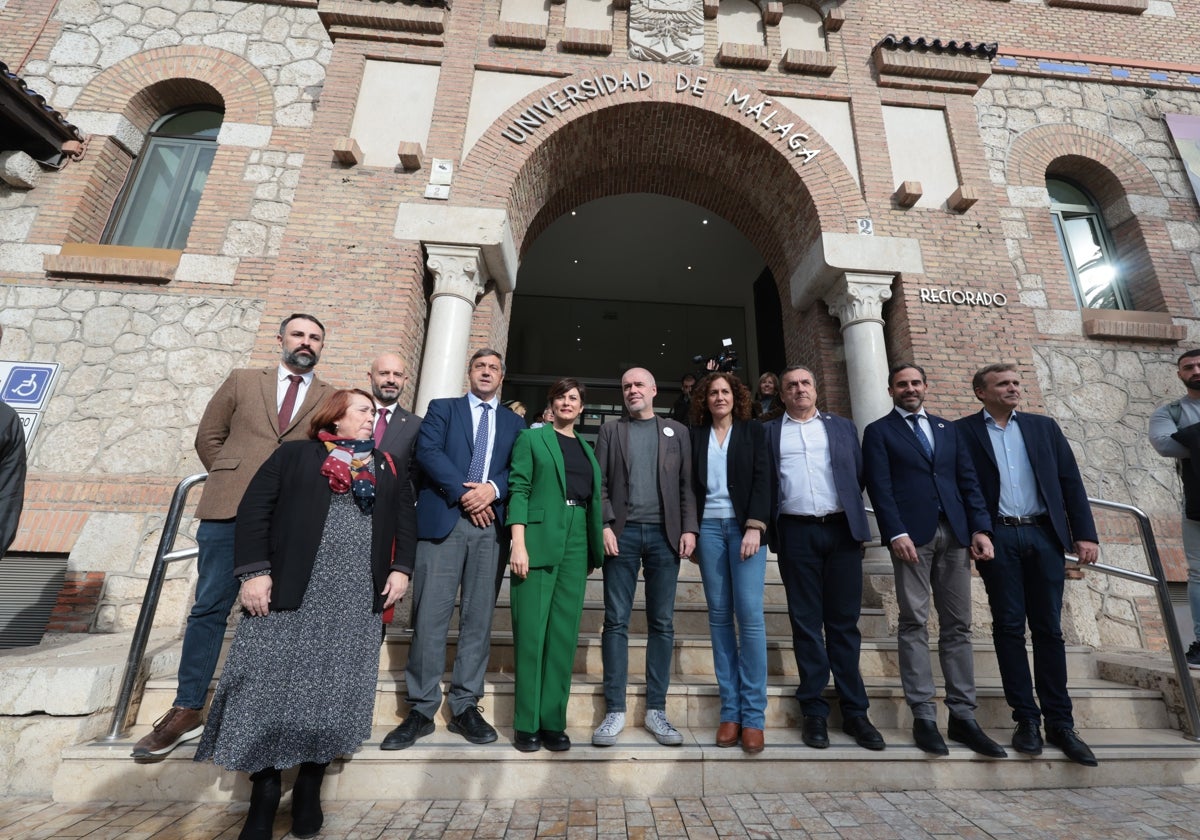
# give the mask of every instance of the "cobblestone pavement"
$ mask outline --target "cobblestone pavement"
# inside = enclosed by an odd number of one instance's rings
[[[1026,840],[1124,840],[1128,838],[1200,838],[1200,785],[1161,787],[1127,787],[1018,791],[934,791],[741,795],[698,798],[497,800],[482,801],[424,800],[341,801],[328,803],[322,838],[350,840],[509,838],[529,840],[542,837],[581,840],[612,838],[713,840],[726,837],[831,840],[917,840],[921,838],[1007,838]],[[77,838],[213,840],[237,838],[246,804],[110,803],[59,804],[42,800],[0,799],[0,838]],[[276,824],[276,838],[288,837],[287,799]]]

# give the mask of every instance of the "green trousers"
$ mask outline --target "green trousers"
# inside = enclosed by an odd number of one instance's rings
[[[557,565],[532,568],[524,580],[514,578],[509,582],[515,655],[515,696],[514,729],[525,732],[551,731],[560,732],[566,730],[566,716],[587,578],[587,536],[586,507],[571,507],[564,557]],[[543,558],[530,557],[532,563],[544,562]]]

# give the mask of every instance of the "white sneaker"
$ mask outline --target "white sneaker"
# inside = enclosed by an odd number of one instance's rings
[[[592,745],[597,746],[611,746],[616,744],[618,736],[624,729],[626,716],[624,712],[609,712],[605,717],[599,727],[595,729],[592,738]]]
[[[654,735],[659,744],[667,746],[680,746],[683,742],[683,737],[667,719],[665,711],[656,709],[647,711],[644,725],[646,730]]]

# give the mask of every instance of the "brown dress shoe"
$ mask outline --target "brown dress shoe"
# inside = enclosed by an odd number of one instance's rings
[[[716,735],[716,746],[724,748],[736,746],[738,743],[741,730],[740,724],[732,722],[722,722],[719,726]]]
[[[756,754],[762,752],[764,748],[764,733],[762,729],[744,728],[742,731],[741,742],[744,752],[748,754]]]
[[[153,726],[152,731],[137,742],[132,751],[132,757],[143,757],[160,756],[168,754],[180,743],[198,737],[203,731],[203,716],[201,710],[178,707],[171,707]]]

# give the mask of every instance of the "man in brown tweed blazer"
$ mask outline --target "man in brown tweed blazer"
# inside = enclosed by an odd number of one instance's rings
[[[198,426],[194,447],[209,474],[197,510],[198,577],[195,602],[187,620],[178,672],[178,690],[172,707],[134,747],[133,757],[165,756],[180,743],[199,736],[203,728],[203,707],[219,656],[228,617],[240,587],[233,574],[235,516],[244,491],[257,470],[281,442],[306,438],[309,417],[334,389],[312,373],[323,349],[325,329],[314,316],[296,313],[283,320],[277,338],[283,354],[279,365],[265,369],[235,369],[212,397]]]

